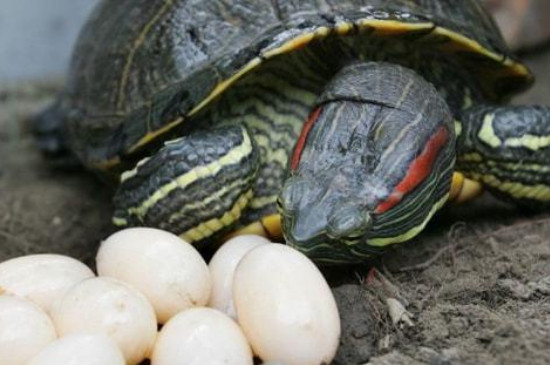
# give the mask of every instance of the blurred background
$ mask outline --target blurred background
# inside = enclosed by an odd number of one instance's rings
[[[63,75],[67,67],[71,49],[79,30],[86,17],[98,0],[0,0],[0,83],[28,80],[52,79]],[[524,49],[539,46],[550,39],[550,0],[483,0],[495,15],[508,42],[515,49]]]
[[[66,70],[71,49],[79,30],[92,8],[98,2],[94,0],[0,0],[0,82],[50,78],[61,76]]]

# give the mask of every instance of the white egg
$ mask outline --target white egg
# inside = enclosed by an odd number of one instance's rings
[[[27,300],[9,295],[0,295],[0,365],[22,365],[26,364],[28,360],[57,338],[54,325],[51,320],[43,310],[33,303]]]
[[[32,301],[48,313],[49,313],[54,302],[60,298],[72,286],[81,281],[94,276],[92,270],[79,261],[67,256],[52,254],[38,254],[19,257],[4,262],[0,264],[0,292],[4,291],[7,293],[26,298]]]
[[[235,269],[242,258],[246,253],[262,244],[271,243],[270,241],[263,237],[255,235],[243,235],[232,238],[221,246],[212,258],[209,264],[210,271],[212,275],[212,293],[208,305],[225,313],[236,320],[236,314],[233,302],[233,278]]]
[[[268,244],[252,249],[238,264],[234,278],[234,301],[239,323],[250,343],[254,352],[264,361],[279,361],[288,365],[318,365],[322,363],[330,363],[335,355],[339,343],[340,331],[340,320],[335,300],[327,283],[317,267],[303,254],[287,246],[279,244]]]
[[[129,228],[113,234],[102,243],[96,258],[97,271],[100,276],[109,276],[128,283],[142,292],[154,307],[159,323],[164,323],[170,318],[179,312],[194,306],[203,306],[207,304],[211,291],[211,277],[206,263],[194,247],[173,234],[165,231],[149,228]]]
[[[253,365],[253,357],[250,347],[244,335],[238,325],[230,318],[221,312],[210,308],[193,308],[178,314],[165,324],[160,333],[151,358],[152,365],[203,365],[208,364],[241,365]]]
[[[47,346],[35,356],[25,365],[125,365],[126,363],[121,352],[114,342],[104,334],[78,333],[66,336],[51,343]]]
[[[120,348],[128,364],[133,365],[139,363],[149,355],[156,339],[157,325],[154,309],[144,296],[136,289],[127,284],[111,278],[101,277],[85,280],[71,288],[62,299],[55,304],[52,311],[52,318],[58,332],[59,336],[80,332],[106,333]]]

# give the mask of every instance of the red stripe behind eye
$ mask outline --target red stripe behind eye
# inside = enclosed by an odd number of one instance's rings
[[[420,155],[411,163],[405,176],[386,200],[378,205],[376,209],[376,213],[384,213],[396,205],[402,200],[404,196],[410,192],[423,182],[432,170],[432,165],[438,156],[440,151],[445,145],[449,137],[448,132],[445,127],[441,126],[438,130],[429,140]]]
[[[304,125],[294,150],[293,154],[291,158],[291,164],[290,166],[291,170],[296,170],[300,161],[301,155],[303,151],[307,137],[313,125],[318,118],[323,108],[317,107],[311,114],[307,121]]]

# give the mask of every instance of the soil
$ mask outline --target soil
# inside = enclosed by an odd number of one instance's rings
[[[550,214],[519,211],[487,196],[463,206],[446,207],[417,239],[389,250],[385,255],[373,261],[379,273],[367,275],[370,265],[341,269],[324,269],[337,299],[342,320],[342,342],[334,364],[344,365],[367,364],[550,364]],[[93,266],[94,255],[100,240],[113,231],[110,222],[112,192],[86,171],[61,171],[48,166],[37,151],[29,134],[26,118],[52,100],[61,82],[4,85],[0,91],[0,260],[31,253],[54,252],[76,257]],[[550,53],[526,60],[538,77],[538,84],[515,102],[550,104]],[[392,324],[386,303],[388,297],[397,298],[410,314],[411,323]],[[384,280],[380,273],[393,284],[381,285]]]

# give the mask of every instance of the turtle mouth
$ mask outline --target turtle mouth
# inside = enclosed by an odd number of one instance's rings
[[[344,239],[338,239],[330,238],[326,233],[322,232],[305,240],[295,239],[284,224],[284,240],[287,245],[301,252],[318,264],[325,265],[339,265],[361,263],[367,260],[370,255],[365,255],[354,252],[353,247],[362,243],[363,237],[359,238],[353,238],[348,241]]]

